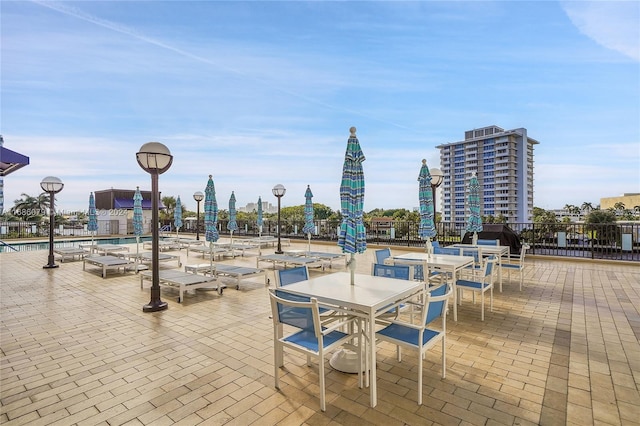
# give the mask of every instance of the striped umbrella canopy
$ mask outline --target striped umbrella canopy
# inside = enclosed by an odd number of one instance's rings
[[[315,230],[314,215],[314,211],[312,199],[313,195],[309,185],[308,186],[305,192],[305,208],[304,206],[305,223],[302,231],[307,234],[308,238],[308,251],[310,251],[310,247],[311,235]]]
[[[465,230],[468,232],[473,232],[474,234],[473,240],[477,242],[477,232],[482,232],[483,228],[480,212],[480,189],[478,180],[475,171],[470,180],[468,187],[468,200],[469,204],[468,207],[470,215],[468,218]]]
[[[143,221],[142,202],[143,198],[140,192],[139,187],[137,187],[133,199],[133,221],[134,233],[136,236],[137,247],[136,252],[138,255],[139,251],[139,238],[143,233]]]
[[[257,215],[257,224],[259,231],[259,236],[261,236],[262,229],[263,223],[263,213],[262,202],[261,197],[258,198]]]
[[[174,213],[174,225],[176,228],[176,237],[178,237],[178,233],[179,229],[183,224],[182,219],[182,207],[181,203],[180,196],[178,196],[176,202]]]
[[[362,164],[365,158],[356,135],[356,127],[351,127],[344,161],[340,192],[342,221],[338,238],[338,246],[342,247],[342,252],[352,254],[349,263],[351,271],[351,284],[354,285],[355,263],[355,253],[363,253],[366,249],[366,232],[363,221],[363,215],[365,186],[363,169]]]
[[[97,216],[94,194],[91,191],[89,199],[88,219],[87,231],[92,232],[91,236],[92,236],[91,244],[93,245],[93,240],[95,233],[98,229]]]
[[[437,232],[435,227],[434,220],[433,192],[431,185],[431,176],[425,159],[423,159],[418,179],[419,183],[419,191],[420,221],[418,233],[420,237],[427,240],[427,248],[430,244],[431,238],[435,237]]]
[[[216,200],[214,183],[211,174],[209,177],[205,190],[204,216],[205,232],[205,237],[206,241],[210,242],[210,267],[213,271],[213,243],[217,241],[219,238],[217,227],[217,223],[218,209]]]
[[[229,219],[227,224],[227,228],[230,232],[231,238],[231,244],[233,244],[233,232],[238,230],[238,226],[236,220],[236,199],[233,190],[229,200]]]

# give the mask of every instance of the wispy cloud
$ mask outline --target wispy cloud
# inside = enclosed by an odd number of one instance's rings
[[[618,52],[636,61],[640,61],[640,2],[633,0],[623,1],[561,1],[562,6],[574,25],[585,35],[604,47]]]

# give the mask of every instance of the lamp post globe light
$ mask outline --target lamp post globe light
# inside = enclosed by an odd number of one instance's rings
[[[273,187],[272,192],[274,196],[278,199],[277,216],[277,226],[278,230],[277,235],[278,242],[277,243],[277,250],[274,252],[277,254],[283,254],[281,246],[281,218],[280,214],[281,208],[281,198],[286,194],[286,188],[282,184],[278,184]]]
[[[50,200],[49,219],[49,252],[47,265],[42,267],[46,269],[59,267],[55,264],[53,251],[54,241],[54,224],[55,220],[54,215],[55,210],[54,205],[55,194],[59,192],[63,189],[64,185],[58,177],[48,176],[41,181],[40,185],[43,191],[49,193]]]
[[[436,188],[442,184],[443,180],[443,173],[439,168],[430,169],[431,178],[431,183],[433,199],[434,211],[434,224],[437,211],[436,208]]]
[[[166,146],[158,142],[148,142],[142,146],[136,154],[137,161],[141,168],[151,174],[152,186],[152,275],[151,298],[149,304],[143,306],[143,312],[153,312],[167,309],[168,304],[160,300],[159,271],[159,246],[158,211],[159,205],[158,176],[168,170],[172,163],[173,157]]]
[[[199,240],[199,224],[200,206],[200,202],[204,199],[204,195],[202,192],[198,191],[193,194],[194,199],[197,203],[197,207],[196,228],[196,240]]]

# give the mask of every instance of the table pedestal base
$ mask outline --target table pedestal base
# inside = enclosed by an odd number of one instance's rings
[[[359,350],[357,346],[351,345],[344,345],[343,348],[335,352],[330,359],[329,363],[335,370],[346,373],[357,374],[359,369],[358,362],[358,355],[356,351]]]

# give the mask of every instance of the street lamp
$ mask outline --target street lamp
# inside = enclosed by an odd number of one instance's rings
[[[199,223],[200,207],[200,203],[203,199],[204,198],[204,194],[202,192],[198,191],[193,194],[194,199],[197,203],[197,210],[196,231],[196,240],[199,240]]]
[[[149,304],[143,306],[143,312],[153,312],[167,309],[168,304],[160,300],[159,271],[159,245],[158,212],[159,204],[158,199],[159,195],[158,188],[158,176],[168,170],[172,163],[173,157],[166,146],[158,142],[148,142],[142,146],[136,156],[138,163],[142,169],[151,174],[152,182],[152,273],[151,299]]]
[[[55,194],[59,192],[63,189],[64,185],[60,179],[52,176],[48,176],[43,179],[40,184],[42,190],[49,193],[50,200],[49,236],[49,247],[48,264],[42,267],[46,269],[51,268],[56,268],[60,265],[55,264],[53,251],[54,245],[54,224],[55,220],[54,215],[54,204]]]
[[[431,179],[431,183],[433,199],[434,211],[434,224],[437,211],[436,210],[436,189],[442,184],[443,180],[443,173],[439,168],[430,169]]]
[[[281,246],[281,221],[280,217],[281,203],[281,198],[286,194],[286,188],[282,184],[278,184],[273,187],[272,192],[274,196],[278,199],[277,217],[278,225],[278,234],[277,236],[278,240],[276,254],[283,254]]]

